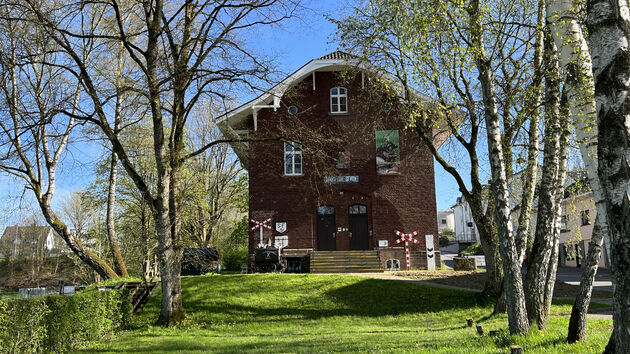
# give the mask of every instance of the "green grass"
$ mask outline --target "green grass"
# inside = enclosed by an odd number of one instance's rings
[[[588,342],[574,345],[563,344],[568,321],[568,316],[552,316],[547,332],[534,331],[526,337],[514,337],[507,335],[507,320],[505,315],[490,317],[493,304],[475,293],[420,286],[397,281],[335,275],[283,274],[191,276],[183,278],[183,299],[187,318],[183,324],[174,328],[163,328],[153,325],[159,311],[159,292],[154,296],[134,322],[131,329],[107,340],[90,344],[85,351],[112,352],[228,352],[402,352],[505,353],[510,344],[519,344],[529,353],[550,353],[603,351],[609,337],[612,324],[610,320],[589,320]],[[475,330],[466,326],[466,320],[471,316],[487,330],[504,329],[504,333],[495,338],[478,336]],[[565,302],[553,306],[552,313],[569,313],[571,305]]]
[[[468,255],[483,255],[483,247],[482,249],[481,243],[477,242],[478,243],[473,244],[461,251],[461,254]]]

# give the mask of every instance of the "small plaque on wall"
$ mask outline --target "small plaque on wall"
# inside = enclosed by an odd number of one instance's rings
[[[379,247],[388,247],[388,240],[379,240]]]

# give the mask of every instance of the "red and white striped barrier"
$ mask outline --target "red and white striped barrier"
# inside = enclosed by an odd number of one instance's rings
[[[404,241],[405,243],[406,264],[407,270],[410,270],[410,260],[409,243],[410,241],[416,244],[420,243],[421,242],[417,240],[412,237],[418,235],[419,232],[417,231],[407,234],[401,232],[397,230],[393,230],[395,234],[400,237],[399,239],[395,240],[395,243],[398,244]]]
[[[253,231],[258,228],[260,231],[260,243],[264,242],[263,241],[263,228],[266,228],[273,231],[273,227],[268,224],[272,222],[272,217],[270,217],[262,221],[258,221],[250,218],[250,223],[251,221],[254,225],[249,230],[249,231]]]

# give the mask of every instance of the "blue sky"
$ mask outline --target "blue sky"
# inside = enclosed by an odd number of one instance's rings
[[[327,20],[326,15],[340,17],[350,9],[345,1],[319,0],[305,3],[307,8],[299,19],[291,20],[283,25],[265,29],[258,31],[255,40],[250,41],[251,47],[267,56],[275,57],[278,70],[284,74],[289,74],[296,70],[310,60],[321,56],[337,49],[334,42],[336,27]],[[74,191],[87,187],[92,179],[93,166],[101,157],[101,149],[90,147],[84,143],[71,146],[70,153],[62,162],[60,166],[56,193],[53,205],[58,206],[61,200]],[[21,199],[23,205],[32,205],[33,201],[30,190],[24,191],[23,183],[16,179],[5,176],[0,176],[0,199],[3,203],[0,207],[0,227],[14,219],[17,205]],[[436,192],[438,209],[449,208],[460,194],[453,178],[436,163],[435,168]]]

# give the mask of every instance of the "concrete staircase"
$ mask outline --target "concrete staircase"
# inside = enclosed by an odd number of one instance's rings
[[[310,273],[348,273],[371,272],[383,272],[378,251],[374,250],[366,250],[364,251],[315,251],[311,254],[310,261]]]

